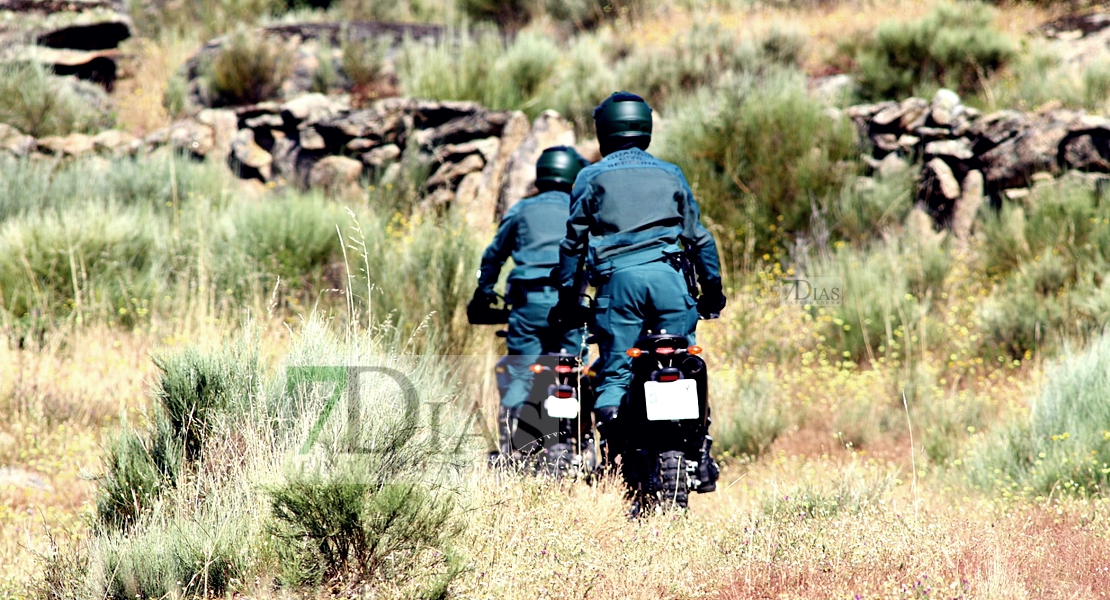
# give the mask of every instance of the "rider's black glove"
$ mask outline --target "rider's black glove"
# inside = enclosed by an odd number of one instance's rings
[[[726,305],[726,298],[723,293],[721,280],[718,279],[702,282],[701,288],[701,294],[698,298],[697,303],[697,312],[704,319],[711,319],[718,318],[721,312]]]
[[[470,324],[496,324],[504,321],[498,319],[500,311],[492,307],[498,302],[497,296],[492,293],[476,290],[473,297],[467,306],[467,317]]]
[[[548,317],[548,325],[554,329],[566,331],[583,326],[588,320],[590,315],[589,308],[580,304],[577,290],[569,289],[561,289],[558,302],[550,311]]]

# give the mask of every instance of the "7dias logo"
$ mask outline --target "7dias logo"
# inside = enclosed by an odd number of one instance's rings
[[[839,306],[843,304],[844,288],[842,277],[793,277],[783,279],[782,296],[783,303],[791,305],[830,306]]]

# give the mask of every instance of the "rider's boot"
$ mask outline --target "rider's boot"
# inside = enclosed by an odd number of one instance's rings
[[[709,493],[715,491],[719,473],[719,467],[715,460],[712,458],[711,451],[713,440],[711,436],[706,435],[704,439],[698,470],[698,477],[699,483],[695,490],[698,493]]]
[[[616,421],[618,413],[618,407],[613,406],[609,407],[598,407],[594,409],[595,420],[599,435],[598,452],[599,456],[598,467],[604,470],[615,469],[616,465],[615,460],[621,451],[618,432],[618,425]]]
[[[512,440],[516,433],[522,409],[522,406],[510,407],[499,405],[498,428],[499,437],[498,450],[490,453],[489,460],[490,467],[508,466],[516,462],[517,456],[514,450]]]

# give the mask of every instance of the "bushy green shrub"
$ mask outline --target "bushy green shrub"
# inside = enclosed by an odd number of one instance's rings
[[[92,132],[111,125],[111,120],[75,92],[80,83],[67,84],[63,78],[54,76],[48,67],[35,63],[0,63],[0,122],[14,127],[26,134],[36,137],[67,134],[75,132]]]
[[[852,173],[854,166],[846,161],[858,153],[850,123],[828,117],[822,105],[807,93],[804,77],[794,72],[773,72],[763,76],[749,76],[714,95],[701,94],[674,106],[665,134],[655,147],[659,155],[682,167],[699,200],[703,215],[737,235],[737,243],[722,243],[732,265],[741,263],[737,255],[750,245],[757,254],[773,252],[785,234],[792,235],[808,231],[814,213],[826,205]]]
[[[856,243],[862,243],[875,238],[876,234],[892,229],[904,223],[915,201],[914,175],[911,168],[902,173],[864,185],[847,182],[833,199],[827,217],[829,227],[839,238]]]
[[[453,502],[449,494],[436,494],[420,485],[409,483],[393,483],[378,487],[365,483],[363,478],[351,476],[348,482],[335,477],[326,481],[304,480],[292,481],[270,491],[274,534],[287,545],[284,550],[299,568],[285,572],[285,583],[296,585],[322,582],[367,582],[379,577],[403,577],[415,569],[424,566],[424,553],[441,552],[447,563],[447,583],[459,572],[448,544],[461,530],[451,517]]]
[[[210,106],[229,106],[251,104],[275,98],[289,71],[291,63],[286,50],[280,41],[258,36],[245,29],[239,29],[228,37],[206,66],[204,80]]]
[[[715,421],[713,430],[716,452],[724,456],[743,457],[750,460],[757,459],[769,450],[771,445],[787,428],[789,422],[780,399],[776,396],[771,374],[765,373],[740,381],[734,381],[735,386],[724,386],[724,390],[719,390],[720,383],[715,380],[714,395]]]
[[[917,93],[926,94],[937,87],[956,89],[962,94],[970,94],[980,89],[987,78],[1017,57],[1017,46],[1014,41],[993,27],[994,10],[983,4],[939,5],[930,15],[919,21],[882,23],[875,32],[874,36],[850,43],[844,51],[853,57],[861,95],[867,100],[896,99]]]
[[[148,511],[165,487],[174,485],[181,469],[181,449],[168,429],[157,431],[154,436],[146,437],[132,429],[125,422],[122,430],[106,449],[104,454],[105,470],[97,479],[96,516],[99,527],[108,530],[121,530],[133,525],[144,512]]]
[[[981,246],[979,259],[985,271],[999,280],[999,284],[980,314],[994,341],[1017,359],[1034,350],[1054,347],[1066,337],[1093,331],[1104,325],[1110,317],[1099,308],[1106,265],[1110,263],[1110,208],[1095,202],[1093,194],[1085,185],[1062,183],[1035,189],[1026,206],[1004,205],[996,212],[988,210],[980,221]]]
[[[341,62],[341,69],[343,74],[351,84],[353,93],[359,96],[372,97],[373,93],[372,87],[381,80],[384,73],[385,57],[391,45],[391,40],[382,38],[377,40],[369,39],[360,41],[345,39],[341,46],[342,57]]]
[[[1102,333],[1093,338],[1086,349],[1069,351],[1046,370],[1044,387],[1032,402],[1028,418],[997,429],[974,449],[971,476],[979,485],[1009,494],[1042,495],[1068,493],[1080,495],[1105,495],[1110,481],[1110,407],[1105,400],[1110,394],[1110,335]]]

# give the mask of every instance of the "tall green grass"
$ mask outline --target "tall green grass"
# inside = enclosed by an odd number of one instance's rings
[[[316,194],[289,193],[258,202],[237,196],[234,182],[218,165],[205,165],[165,155],[134,161],[125,158],[105,166],[94,161],[50,164],[31,162],[4,162],[0,191],[0,321],[7,325],[71,320],[134,326],[155,317],[178,316],[195,304],[233,316],[245,308],[306,314],[314,309],[338,312],[349,320],[389,322],[410,332],[422,330],[421,343],[436,343],[453,352],[463,352],[474,333],[465,321],[464,307],[470,293],[481,245],[454,214],[407,216],[415,204],[415,190],[401,185],[388,194],[369,193],[370,205],[345,206]]]
[[[1046,370],[1044,387],[1031,402],[1028,417],[997,428],[973,450],[970,474],[973,481],[987,488],[994,488],[1006,495],[1034,495],[1047,496],[1069,494],[1085,496],[1106,495],[1110,481],[1110,407],[1105,400],[1110,392],[1110,335],[1099,333],[1085,350],[1070,350]]]

